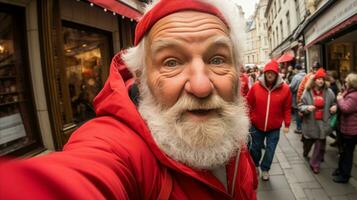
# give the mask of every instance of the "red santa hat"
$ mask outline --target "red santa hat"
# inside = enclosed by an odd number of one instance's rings
[[[314,76],[314,80],[318,79],[319,78],[326,78],[326,73],[324,69],[323,68],[319,68],[315,74]]]
[[[164,17],[177,12],[186,10],[197,11],[207,13],[214,15],[218,17],[229,27],[226,22],[223,16],[218,9],[209,4],[202,2],[198,0],[160,0],[156,5],[141,18],[136,27],[134,45],[136,46],[157,21]]]
[[[277,75],[279,72],[279,65],[277,61],[273,60],[269,61],[265,66],[263,72],[270,71],[272,71],[276,73]]]

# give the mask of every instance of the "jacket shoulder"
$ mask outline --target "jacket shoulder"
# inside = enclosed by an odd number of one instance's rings
[[[92,156],[94,160],[101,160],[101,155],[107,155],[108,159],[107,163],[110,165],[116,165],[116,163],[122,166],[122,177],[126,177],[125,180],[132,180],[129,185],[134,186],[139,188],[132,188],[128,191],[133,191],[138,190],[139,193],[134,195],[138,195],[143,197],[156,194],[158,190],[154,188],[156,177],[160,175],[160,168],[156,158],[149,147],[141,136],[130,128],[129,126],[113,117],[107,116],[95,118],[86,123],[74,133],[64,148],[64,152],[79,151],[86,153],[98,154]],[[141,181],[140,184],[136,181]]]
[[[69,141],[65,146],[63,151],[51,153],[47,155],[19,161],[12,161],[4,163],[0,163],[0,171],[6,170],[6,174],[1,174],[0,185],[0,190],[2,195],[6,199],[15,195],[21,199],[25,199],[29,193],[35,199],[143,199],[157,194],[158,190],[153,186],[157,185],[157,179],[160,175],[159,166],[142,139],[132,131],[129,127],[112,117],[100,117],[89,121],[83,125],[76,131],[72,135]],[[21,193],[13,193],[13,188],[17,188]],[[151,173],[143,173],[148,171]],[[10,188],[5,190],[2,188]]]
[[[96,145],[101,146],[105,149],[109,150],[115,153],[123,155],[128,154],[134,155],[132,154],[142,153],[149,154],[151,153],[148,147],[143,139],[132,129],[127,125],[117,119],[113,117],[107,116],[95,118],[82,125],[79,129],[74,132],[67,143],[64,148],[65,151],[75,148],[79,148],[83,145],[90,143],[94,146]]]

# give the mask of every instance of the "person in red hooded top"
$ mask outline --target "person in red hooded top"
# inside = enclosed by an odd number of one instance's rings
[[[326,142],[326,138],[332,131],[330,124],[331,113],[335,113],[337,109],[335,100],[335,96],[333,92],[329,87],[326,80],[326,73],[323,68],[319,68],[314,75],[310,76],[302,96],[301,101],[298,105],[299,109],[303,114],[302,128],[303,140],[303,156],[307,157],[310,150],[314,143],[314,149],[312,155],[310,159],[310,166],[313,172],[317,174],[320,170],[320,165],[323,159],[325,151]]]
[[[249,90],[249,85],[248,87],[249,81],[249,79],[247,73],[246,73],[244,68],[242,65],[240,68],[240,75],[239,79],[240,79],[241,92],[242,96],[246,96]]]
[[[137,25],[135,33],[135,46],[122,55],[118,54],[113,58],[108,79],[104,87],[94,101],[97,117],[84,124],[74,132],[62,151],[39,157],[22,160],[0,160],[0,191],[1,199],[172,199],[203,199],[252,200],[256,199],[257,180],[254,165],[246,147],[249,130],[249,120],[244,103],[240,94],[239,73],[241,46],[243,19],[239,20],[235,7],[230,1],[172,0],[160,0],[151,5]],[[137,75],[139,92],[138,109],[130,99],[124,81],[118,71],[125,66]]]
[[[249,107],[249,111],[252,125],[251,129],[252,143],[250,152],[258,171],[259,165],[262,172],[262,179],[266,181],[269,180],[269,172],[275,152],[276,147],[279,140],[280,130],[283,120],[285,125],[284,132],[287,133],[289,129],[291,118],[291,93],[288,85],[283,80],[279,73],[279,68],[278,63],[274,60],[270,60],[265,66],[263,71],[264,73],[252,87],[249,91],[247,96],[247,100]],[[262,150],[266,139],[266,146],[264,156],[261,162]]]

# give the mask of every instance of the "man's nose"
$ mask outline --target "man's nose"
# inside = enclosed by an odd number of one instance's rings
[[[198,59],[193,61],[191,65],[189,67],[189,76],[187,81],[185,85],[185,91],[197,97],[202,98],[209,96],[213,91],[213,84],[210,79],[209,76],[209,70],[206,65],[204,61],[202,59]]]

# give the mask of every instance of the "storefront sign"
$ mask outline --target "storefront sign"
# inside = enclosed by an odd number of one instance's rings
[[[314,22],[312,24],[306,32],[305,35],[305,43],[308,44],[337,25],[352,16],[356,14],[357,14],[357,0],[340,0],[329,10],[320,17]]]
[[[23,124],[21,116],[18,112],[17,114],[15,114],[3,117],[0,118],[0,145],[14,140],[26,136],[26,133]]]

